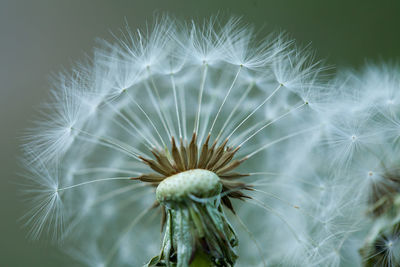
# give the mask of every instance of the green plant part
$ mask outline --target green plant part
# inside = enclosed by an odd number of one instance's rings
[[[363,265],[366,267],[383,266],[396,267],[400,266],[400,177],[399,173],[388,173],[383,176],[384,181],[375,188],[374,193],[370,199],[370,206],[369,214],[373,217],[374,225],[370,231],[365,241],[364,246],[359,250],[363,258]]]
[[[236,234],[226,219],[218,200],[213,200],[206,203],[200,203],[185,201],[186,203],[177,204],[173,207],[167,208],[167,217],[164,238],[160,255],[151,261],[150,266],[175,266],[179,267],[190,266],[199,266],[200,263],[206,266],[233,266],[237,257],[234,248],[238,244]]]
[[[234,248],[238,245],[237,236],[227,219],[223,209],[223,205],[234,212],[230,198],[244,199],[249,197],[239,190],[251,190],[250,186],[233,180],[248,175],[230,172],[246,159],[232,160],[238,148],[234,149],[226,146],[228,139],[218,146],[216,140],[210,148],[208,144],[210,137],[207,138],[199,154],[196,142],[196,134],[194,134],[190,143],[187,147],[181,142],[179,150],[173,138],[171,144],[171,151],[152,151],[156,160],[141,158],[145,163],[157,172],[140,176],[135,179],[150,183],[157,187],[156,192],[157,203],[160,204],[163,215],[162,224],[164,231],[164,236],[161,248],[160,254],[150,260],[147,266],[187,267],[192,266],[234,266],[237,256]]]

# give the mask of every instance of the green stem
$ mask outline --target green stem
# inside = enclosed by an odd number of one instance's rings
[[[190,267],[213,267],[215,266],[212,261],[210,257],[201,251],[197,251],[194,259],[189,266]]]
[[[227,220],[219,202],[215,201],[210,201],[205,203],[185,202],[187,203],[177,203],[165,208],[167,216],[165,227],[164,237],[160,254],[152,259],[146,266],[149,267],[161,266],[166,267],[204,267],[227,266],[233,266],[237,258],[236,253],[234,249],[237,245],[237,236]]]

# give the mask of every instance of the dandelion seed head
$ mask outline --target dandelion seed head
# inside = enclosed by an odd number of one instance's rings
[[[288,264],[297,263],[301,254],[304,264],[330,262],[335,266],[339,260],[333,249],[338,247],[341,240],[329,231],[336,231],[346,210],[345,193],[333,193],[340,185],[317,179],[311,170],[316,166],[332,166],[336,161],[344,165],[371,144],[367,127],[358,120],[343,120],[338,111],[331,109],[335,95],[319,76],[327,69],[306,49],[299,49],[284,33],[260,38],[251,27],[234,18],[224,23],[215,18],[199,23],[181,24],[174,19],[162,17],[143,31],[122,30],[115,43],[100,41],[93,60],[76,65],[70,74],[62,74],[53,92],[53,101],[45,107],[42,119],[28,135],[26,148],[34,150],[32,161],[40,160],[44,170],[57,165],[57,179],[38,173],[50,188],[36,209],[41,212],[31,215],[39,221],[33,224],[36,237],[42,234],[45,225],[66,225],[64,230],[56,226],[64,241],[81,250],[70,253],[88,266],[140,265],[159,253],[158,243],[150,244],[149,240],[160,240],[160,222],[167,211],[170,217],[195,220],[187,213],[189,209],[201,209],[206,202],[214,207],[202,210],[201,223],[209,223],[204,214],[225,218],[227,211],[234,218],[243,218],[244,232],[248,234],[238,253],[241,264],[248,265],[263,257],[277,264],[283,259]],[[215,259],[231,264],[236,260],[236,232],[225,222],[223,231],[229,250],[217,250]],[[321,136],[325,137],[333,155],[333,163],[327,164],[313,151],[321,142]],[[174,198],[183,199],[185,209],[176,210],[164,204]],[[256,250],[243,254],[250,243]],[[168,247],[183,258],[181,249]],[[86,261],[81,251],[88,255]],[[213,246],[219,242],[208,242]]]

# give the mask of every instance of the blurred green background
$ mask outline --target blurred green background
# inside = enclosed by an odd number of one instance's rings
[[[273,30],[285,30],[301,44],[305,45],[310,44],[317,52],[317,57],[327,59],[328,63],[338,67],[349,67],[360,68],[366,61],[393,60],[400,60],[400,1],[342,0],[331,1],[315,0],[240,0],[206,0],[200,1],[178,0],[123,0],[113,1],[95,0],[91,1],[79,0],[58,1],[54,0],[0,0],[0,131],[1,139],[0,161],[2,173],[0,187],[0,266],[79,266],[46,242],[32,242],[25,239],[26,232],[17,221],[24,210],[18,198],[18,138],[32,117],[35,109],[46,97],[49,89],[48,78],[51,73],[59,71],[64,67],[69,68],[71,63],[83,57],[85,53],[90,53],[96,37],[112,39],[110,31],[115,32],[124,25],[126,19],[132,29],[143,26],[146,20],[151,21],[155,13],[167,12],[182,19],[196,18],[200,19],[218,13],[240,15],[245,21],[260,27],[266,32]]]

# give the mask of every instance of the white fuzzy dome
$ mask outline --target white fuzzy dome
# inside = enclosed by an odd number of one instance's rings
[[[179,173],[171,176],[162,181],[158,186],[156,192],[156,197],[159,202],[177,201],[181,201],[188,197],[189,195],[193,195],[199,197],[206,197],[215,195],[221,192],[222,186],[217,175],[213,172],[207,170],[201,169],[195,169]]]
[[[63,241],[61,249],[86,266],[141,266],[159,253],[161,207],[153,203],[179,200],[193,195],[203,199],[221,192],[221,180],[235,179],[224,188],[223,196],[237,198],[236,183],[251,184],[253,190],[246,190],[246,202],[231,201],[237,215],[230,220],[239,238],[237,266],[263,266],[262,259],[270,266],[358,266],[362,263],[358,250],[363,244],[372,223],[365,215],[368,208],[368,197],[385,177],[387,169],[398,170],[400,160],[400,69],[398,65],[369,66],[362,72],[346,72],[327,84],[324,66],[315,61],[313,52],[300,48],[284,34],[275,34],[264,37],[256,34],[256,30],[235,18],[224,21],[213,17],[202,23],[178,21],[172,18],[161,18],[143,31],[124,30],[115,42],[100,41],[91,59],[76,64],[72,71],[60,73],[54,80],[50,101],[43,106],[40,117],[24,138],[24,165],[27,171],[25,192],[31,206],[24,217],[32,238],[49,238]],[[215,151],[225,141],[230,150],[241,147],[230,162],[242,162],[235,171],[217,175],[201,168],[216,170],[205,166],[190,166],[192,170],[169,176],[172,172],[150,167],[157,163],[174,169],[172,139],[184,159],[200,159],[205,141],[210,136],[207,156],[215,142]],[[400,235],[396,233],[396,237],[389,259],[399,261],[397,254]],[[134,178],[147,176],[157,182],[150,186]],[[165,158],[155,159],[154,151],[161,153]],[[236,170],[246,176],[236,178]],[[155,195],[154,186],[161,180]],[[190,145],[195,132],[197,139]],[[222,159],[216,156],[208,162]]]

